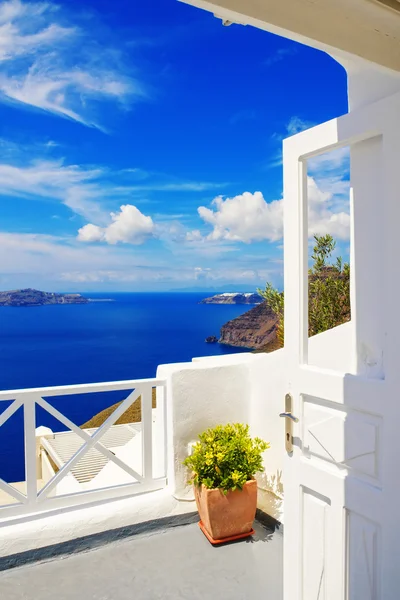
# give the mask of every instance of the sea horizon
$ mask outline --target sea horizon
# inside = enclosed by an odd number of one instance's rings
[[[90,294],[95,295],[113,294],[117,295],[122,294],[209,294],[210,296],[225,293],[236,293],[240,294],[249,293],[256,293],[257,289],[247,288],[240,289],[240,286],[225,286],[219,289],[198,289],[188,289],[184,288],[180,289],[160,290],[148,290],[144,289],[140,290],[97,290],[86,290],[70,288],[60,289],[50,289],[52,286],[41,286],[37,287],[25,286],[21,286],[17,287],[0,290],[1,293],[17,290],[32,289],[48,293],[59,293],[63,294],[76,293],[86,296]]]

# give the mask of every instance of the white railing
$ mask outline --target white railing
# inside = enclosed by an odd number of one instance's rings
[[[15,502],[5,504],[0,499],[0,519],[44,511],[49,511],[160,489],[166,484],[166,382],[160,379],[145,379],[91,384],[5,391],[0,392],[0,402],[13,401],[0,415],[0,435],[2,425],[22,406],[23,412],[25,466],[25,482],[21,482],[23,491],[0,479],[0,489]],[[43,487],[38,490],[38,462],[36,428],[41,423],[36,423],[36,405],[41,407],[82,440],[83,444],[62,467],[54,472],[54,476],[44,483]],[[117,391],[126,390],[130,392],[103,424],[91,434],[77,425],[53,406],[46,398],[82,394]],[[99,489],[79,490],[79,485],[75,485],[75,491],[68,493],[68,485],[59,485],[84,456],[93,449],[100,453],[130,476],[131,483],[118,484],[115,480],[108,482]],[[125,412],[141,396],[140,451],[141,469],[134,468],[101,443],[102,438]],[[152,388],[157,388],[157,405],[154,412],[152,406]],[[158,473],[152,473],[156,448],[157,455]]]

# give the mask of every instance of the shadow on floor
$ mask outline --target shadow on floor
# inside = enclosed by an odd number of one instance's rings
[[[273,532],[257,521],[254,527],[256,532],[253,541],[243,540],[213,548],[195,523],[159,530],[118,540],[85,552],[77,553],[50,561],[27,565],[0,573],[1,597],[8,600],[54,600],[55,593],[58,600],[159,600],[198,600],[218,598],[233,600],[282,600],[283,576],[283,537],[280,531]]]

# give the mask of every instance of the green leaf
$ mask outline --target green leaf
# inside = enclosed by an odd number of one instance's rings
[[[344,263],[340,256],[333,265],[330,261],[331,256],[336,246],[336,242],[330,234],[322,236],[314,235],[315,243],[312,256],[313,264],[309,271],[308,287],[309,303],[309,337],[316,335],[350,320],[351,315],[350,304],[350,263]],[[279,319],[277,337],[283,347],[284,341],[284,294],[273,287],[271,283],[267,283],[265,289],[257,291],[267,302]]]

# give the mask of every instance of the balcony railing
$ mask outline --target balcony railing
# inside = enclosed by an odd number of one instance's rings
[[[156,490],[166,486],[166,382],[160,378],[103,383],[6,391],[0,393],[0,412],[5,401],[12,402],[0,414],[0,437],[2,425],[22,407],[23,412],[25,481],[12,484],[0,479],[0,519],[39,512],[48,511]],[[51,398],[118,391],[129,391],[129,395],[122,400],[100,426],[88,429],[81,428],[52,404]],[[65,427],[62,432],[54,433],[50,430],[37,430],[37,406],[45,411]],[[141,422],[123,425],[114,425],[140,397]],[[157,391],[156,407],[153,409],[152,398],[154,387]],[[5,503],[2,497],[9,498]]]

